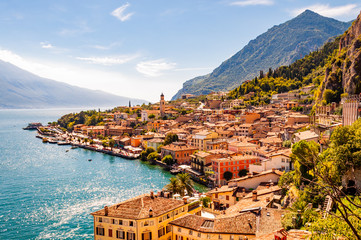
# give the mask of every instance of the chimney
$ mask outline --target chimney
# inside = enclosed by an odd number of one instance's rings
[[[153,217],[153,211],[151,207],[149,210],[149,217]]]
[[[151,199],[154,199],[154,192],[152,191],[150,191],[150,195]]]
[[[106,216],[108,216],[108,206],[106,206],[104,207],[105,215]]]
[[[257,201],[257,192],[258,191],[254,190],[252,192],[252,199],[253,201]]]

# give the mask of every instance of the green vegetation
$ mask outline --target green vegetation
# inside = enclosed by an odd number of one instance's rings
[[[276,68],[283,65],[287,65],[304,56],[319,47],[330,38],[342,34],[350,25],[350,23],[339,22],[333,19],[323,17],[310,11],[306,11],[299,16],[278,26],[275,26],[248,43],[245,47],[230,58],[226,60],[210,74],[198,77],[185,82],[182,89],[172,98],[178,99],[182,94],[187,93],[198,95],[207,94],[213,91],[223,91],[233,89],[243,81],[254,78],[260,70],[267,70],[269,67]],[[282,74],[277,77],[296,79],[297,75],[287,76],[285,71],[285,77]],[[308,69],[304,69],[300,66],[301,75],[305,77],[308,73],[303,71]]]
[[[245,105],[260,105],[269,104],[273,94],[282,93],[300,89],[302,87],[313,84],[317,87],[320,83],[319,79],[324,72],[319,69],[323,69],[328,62],[329,62],[332,55],[338,47],[339,39],[338,37],[337,39],[324,45],[320,50],[312,52],[303,58],[295,62],[288,66],[282,66],[272,71],[271,67],[266,75],[261,71],[259,77],[255,77],[253,80],[245,82],[235,89],[230,92],[228,98],[230,99],[241,98],[245,98]],[[301,101],[304,103],[310,103],[314,100],[312,97]],[[297,111],[302,111],[302,107],[294,109]],[[332,100],[337,97],[331,96]],[[248,93],[249,97],[245,97]]]
[[[308,228],[314,231],[313,239],[335,239],[339,237],[344,237],[348,239],[361,239],[360,233],[361,223],[360,198],[348,195],[350,194],[349,190],[342,187],[342,176],[353,173],[356,169],[361,169],[361,118],[351,126],[347,127],[339,127],[334,130],[331,136],[329,147],[321,153],[319,153],[319,145],[313,142],[307,142],[303,141],[296,143],[292,146],[292,153],[291,158],[294,163],[295,169],[294,171],[284,174],[278,184],[288,190],[288,197],[295,200],[292,206],[290,213],[285,216],[283,223],[286,228],[294,227],[301,228]],[[330,196],[335,204],[336,213],[330,213],[327,218],[323,219],[320,213],[315,212],[314,208],[323,203],[326,196]],[[299,215],[302,217],[296,223],[291,221],[294,216],[297,220]]]
[[[168,133],[165,138],[164,143],[164,145],[168,145],[174,142],[178,141],[178,135],[173,133]]]
[[[179,173],[176,178],[174,177],[173,176],[170,180],[170,183],[166,185],[166,189],[174,194],[178,193],[179,194],[182,196],[187,195],[192,195],[192,194],[194,190],[192,181],[189,174],[187,173]]]
[[[82,111],[79,113],[70,113],[63,116],[59,119],[58,118],[58,123],[61,127],[65,128],[70,131],[72,131],[75,125],[79,124],[83,124],[88,126],[92,126],[101,125],[104,119],[104,118],[101,113],[96,111],[97,110],[90,110],[88,111]]]
[[[232,172],[227,171],[225,172],[224,172],[223,176],[225,180],[230,181],[228,180],[232,179],[233,175]]]
[[[163,162],[168,165],[173,165],[175,162],[176,164],[176,162],[171,155],[167,155],[163,157],[162,162]]]
[[[143,151],[142,151],[140,155],[140,159],[143,161],[146,161],[147,160],[149,155],[154,152],[155,152],[155,149],[152,147],[148,147]]]

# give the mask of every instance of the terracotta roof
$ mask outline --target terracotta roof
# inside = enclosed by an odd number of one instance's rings
[[[247,212],[245,213],[241,213],[236,216],[230,217],[226,217],[218,219],[212,219],[199,216],[195,215],[187,215],[170,222],[169,224],[201,232],[206,233],[229,233],[238,234],[255,235],[256,231],[256,214],[251,212]]]
[[[108,207],[108,215],[106,216],[115,217],[129,219],[143,219],[149,217],[149,209],[152,209],[153,217],[156,217],[166,213],[184,205],[185,205],[183,201],[170,198],[159,197],[155,196],[152,199],[149,194],[145,194],[129,200]],[[101,208],[101,210],[91,213],[93,215],[105,216],[105,210]]]
[[[269,174],[276,174],[280,176],[284,173],[278,170],[266,170],[268,171],[264,171],[256,175],[248,175],[244,177],[240,178],[233,179],[228,182],[237,182],[251,178],[254,178]]]

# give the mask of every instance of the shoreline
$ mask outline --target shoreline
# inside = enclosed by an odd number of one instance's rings
[[[82,148],[87,150],[94,151],[112,156],[119,157],[126,160],[137,160],[142,161],[139,154],[132,153],[123,149],[115,147],[111,148],[104,147],[98,144],[83,144],[78,142],[70,141],[68,133],[61,133],[59,128],[53,127],[58,130],[56,134],[52,133],[52,134],[42,132],[38,127],[36,130],[39,133],[34,137],[42,139],[43,143],[55,144],[60,145],[71,145],[71,148]],[[154,161],[144,161],[153,165],[157,165],[163,168],[163,170],[167,171],[173,175],[176,175],[179,173],[185,173],[186,171],[181,169],[177,167],[175,168],[164,163],[158,160]],[[193,181],[203,186],[208,188],[212,188],[212,185],[208,184],[195,175],[188,173]],[[172,170],[176,170],[175,172],[176,174],[173,173]],[[47,128],[46,126],[43,127]],[[88,160],[91,161],[91,159]]]

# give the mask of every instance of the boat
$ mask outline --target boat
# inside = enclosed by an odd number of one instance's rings
[[[69,152],[69,149],[67,149],[66,152]]]
[[[42,124],[37,122],[38,123],[29,123],[28,126],[23,128],[23,130],[36,130],[37,128],[42,126]]]
[[[66,141],[60,141],[56,144],[61,145],[69,145],[70,143]]]
[[[177,168],[174,168],[170,170],[170,173],[174,175],[178,175],[177,174],[182,172],[181,169]]]
[[[54,139],[50,139],[47,141],[51,144],[57,144],[58,142],[58,141]]]
[[[43,143],[48,143],[50,141],[48,139],[44,137],[42,140]]]
[[[89,162],[93,160],[92,159],[88,159]]]
[[[72,146],[71,149],[75,149],[79,147],[77,146]]]

